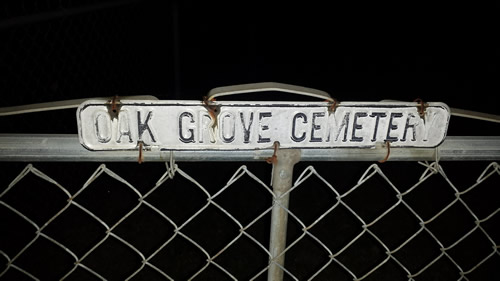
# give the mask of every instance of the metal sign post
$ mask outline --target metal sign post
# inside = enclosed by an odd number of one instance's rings
[[[268,280],[283,280],[285,256],[284,251],[286,247],[287,224],[288,218],[289,191],[292,186],[293,172],[294,165],[300,161],[300,150],[294,149],[282,149],[276,151],[276,158],[273,164],[272,184],[274,196],[271,218],[270,240],[269,251],[271,253],[270,264],[268,271]]]

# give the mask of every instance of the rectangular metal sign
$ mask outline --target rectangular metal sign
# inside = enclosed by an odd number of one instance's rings
[[[450,109],[444,103],[428,103],[421,117],[418,103],[392,102],[343,102],[333,111],[327,102],[213,102],[218,112],[213,118],[205,105],[199,101],[146,101],[132,100],[122,101],[114,112],[109,104],[100,100],[89,100],[80,105],[77,111],[79,138],[82,145],[90,150],[136,150],[141,141],[144,146],[166,150],[247,150],[272,148],[274,141],[279,141],[281,148],[305,148],[375,147],[378,143],[391,142],[391,147],[436,147],[445,139],[450,116]]]

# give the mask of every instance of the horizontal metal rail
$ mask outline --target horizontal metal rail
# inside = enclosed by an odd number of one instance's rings
[[[0,30],[25,24],[31,24],[49,20],[52,20],[65,17],[87,13],[121,6],[135,2],[138,0],[122,0],[120,1],[102,1],[95,4],[85,5],[73,7],[62,7],[63,5],[58,6],[60,7],[53,7],[51,11],[41,11],[30,14],[18,16],[13,17],[0,20]]]
[[[62,135],[54,134],[50,135],[30,134],[0,134],[0,161],[18,161],[41,162],[66,161],[77,162],[137,162],[139,158],[139,151],[101,151],[97,152],[89,151],[80,144],[77,135]],[[500,160],[500,136],[448,136],[438,148],[391,148],[388,161],[412,161],[435,160],[437,152],[440,160],[449,161],[494,160]],[[340,148],[334,149],[302,149],[301,154],[301,161],[376,161],[384,159],[388,153],[387,148],[364,149]],[[263,150],[237,151],[173,151],[173,158],[177,161],[263,161],[273,154],[272,148]],[[142,155],[144,162],[162,162],[170,160],[170,151],[144,151]]]

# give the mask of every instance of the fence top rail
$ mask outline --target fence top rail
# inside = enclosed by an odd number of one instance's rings
[[[80,143],[76,134],[0,134],[0,161],[58,162],[139,162],[139,151],[103,151],[95,152],[86,150]],[[500,136],[448,136],[442,144],[436,148],[391,148],[388,161],[414,161],[435,160],[438,156],[441,161],[468,161],[481,160],[485,161],[500,160]],[[151,150],[141,152],[144,162],[164,162],[170,159],[171,154],[176,161],[263,161],[273,155],[273,149],[263,149],[246,151],[237,150],[233,151],[185,151]],[[367,149],[363,148],[306,149],[301,150],[301,161],[376,161],[383,160],[388,154],[387,146]]]

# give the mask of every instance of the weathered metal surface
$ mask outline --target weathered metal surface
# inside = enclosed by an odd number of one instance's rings
[[[295,164],[298,163],[301,157],[301,150],[289,149],[287,150],[279,150],[275,153],[277,157],[273,164],[272,184],[274,196],[273,201],[273,205],[271,215],[270,240],[269,249],[270,255],[270,263],[268,273],[268,280],[283,280],[284,273],[283,269],[285,264],[285,255],[287,231],[288,211],[290,191],[293,181],[293,169]]]
[[[78,135],[0,134],[0,161],[8,161],[51,162],[58,161],[79,162],[83,161],[104,162],[138,162],[138,151],[102,151],[98,153],[85,149],[78,141]],[[500,160],[500,136],[447,136],[444,142],[436,148],[391,148],[389,161],[412,161],[435,160],[438,156],[441,161],[493,161]],[[387,153],[387,149],[381,146],[373,149],[356,148],[348,149],[338,148],[322,149],[301,149],[301,161],[375,161],[383,159]],[[229,152],[221,150],[210,150],[174,151],[174,157],[177,162],[194,161],[223,161],[227,162],[236,161],[264,161],[273,154],[273,149],[265,149],[263,150],[242,150]],[[164,162],[170,159],[170,151],[151,150],[143,151],[144,161],[149,162]]]
[[[438,146],[445,138],[450,116],[450,109],[444,103],[427,103],[423,115],[419,103],[393,102],[343,102],[333,111],[329,102],[214,102],[209,108],[201,101],[122,101],[118,113],[112,111],[109,103],[97,100],[92,100],[81,104],[77,111],[79,138],[82,145],[90,150],[136,150],[141,142],[146,147],[169,150],[250,150],[271,148],[276,140],[282,148],[372,148],[381,143],[391,142],[391,147],[405,147],[426,148]]]

